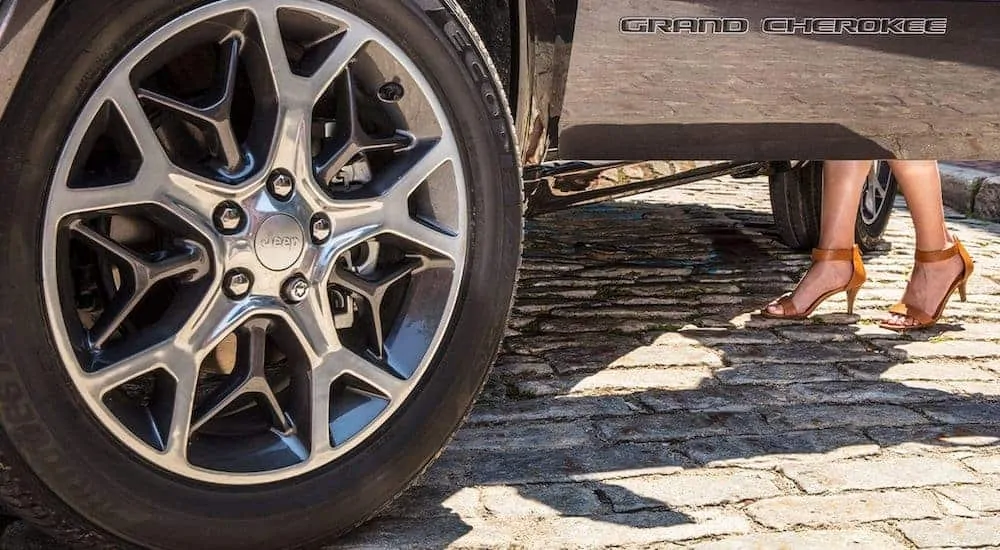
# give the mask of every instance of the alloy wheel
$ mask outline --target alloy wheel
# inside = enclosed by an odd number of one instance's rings
[[[461,290],[468,240],[467,189],[458,147],[446,113],[428,81],[401,50],[371,24],[339,8],[321,2],[248,0],[211,4],[183,15],[135,47],[107,76],[81,112],[60,158],[48,199],[43,239],[43,289],[55,339],[70,379],[95,417],[129,450],[175,475],[218,484],[255,484],[290,478],[333,462],[373,436],[397,412],[427,372],[449,324]]]
[[[860,214],[863,222],[870,225],[879,220],[885,210],[894,207],[891,203],[896,194],[890,192],[894,178],[889,164],[884,161],[874,161],[872,170],[866,182],[863,190]]]

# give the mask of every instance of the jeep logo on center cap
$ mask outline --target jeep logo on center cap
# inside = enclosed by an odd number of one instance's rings
[[[254,242],[255,252],[261,264],[272,271],[282,271],[292,266],[300,257],[304,248],[304,233],[301,227],[295,219],[289,216],[279,214],[268,218],[257,231]]]

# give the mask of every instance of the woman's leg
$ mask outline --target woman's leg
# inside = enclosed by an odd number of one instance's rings
[[[855,240],[855,225],[865,180],[872,167],[872,161],[826,161],[824,165],[824,188],[819,249],[851,249]],[[804,311],[822,295],[847,284],[853,273],[852,263],[848,261],[815,263],[803,278],[792,295],[792,302],[798,311]],[[783,314],[782,307],[775,302],[767,306],[767,311],[776,315]]]
[[[942,197],[941,181],[937,161],[889,161],[895,176],[906,198],[916,231],[916,249],[922,251],[940,251],[954,246],[945,224]],[[957,256],[948,261],[933,263],[916,263],[902,301],[933,315],[945,297],[950,285],[962,272],[964,265],[961,259]],[[917,321],[893,314],[889,322],[895,325],[913,325]]]

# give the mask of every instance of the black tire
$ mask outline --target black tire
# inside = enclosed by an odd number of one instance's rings
[[[54,15],[0,127],[0,181],[4,182],[0,207],[0,262],[6,273],[0,288],[0,495],[8,508],[59,540],[79,547],[136,546],[159,548],[297,548],[325,541],[358,526],[401,493],[437,456],[467,414],[484,383],[502,337],[515,286],[522,235],[522,201],[518,163],[510,115],[496,75],[466,17],[451,0],[376,2],[360,0],[327,0],[368,21],[390,37],[413,59],[442,100],[455,128],[469,182],[469,251],[457,308],[428,374],[388,422],[349,454],[324,467],[292,479],[263,485],[223,486],[182,479],[142,460],[118,442],[88,410],[71,383],[54,347],[41,289],[40,225],[57,156],[80,108],[112,65],[135,44],[171,20],[207,2],[203,0],[76,0],[64,3]]]
[[[771,176],[769,181],[772,212],[776,228],[783,243],[796,250],[807,250],[814,247],[819,240],[820,216],[822,201],[822,163],[810,163],[798,169],[779,172]]]
[[[798,250],[808,250],[816,246],[819,241],[822,200],[823,162],[811,162],[801,168],[777,173],[770,177],[770,197],[775,225],[782,242],[791,248]],[[878,247],[892,214],[892,206],[898,191],[898,185],[887,164],[880,162],[873,169],[866,184],[862,202],[860,206],[855,230],[856,242],[864,253],[871,252]],[[871,193],[880,184],[883,192],[876,200],[866,203]]]

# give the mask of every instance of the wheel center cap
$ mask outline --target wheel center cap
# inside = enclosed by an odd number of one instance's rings
[[[292,266],[299,258],[303,252],[305,241],[304,233],[298,222],[290,216],[279,214],[270,217],[261,225],[255,236],[254,246],[257,257],[260,263],[267,268],[274,271],[282,271]]]

